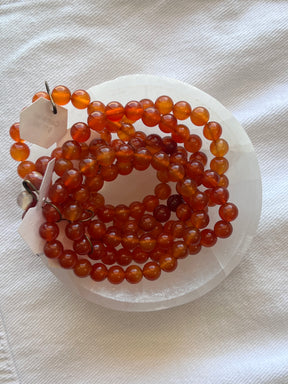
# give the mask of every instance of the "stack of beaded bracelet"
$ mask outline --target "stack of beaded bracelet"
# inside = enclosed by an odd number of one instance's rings
[[[229,201],[228,178],[224,175],[229,166],[228,160],[224,157],[228,151],[228,143],[221,138],[222,128],[220,124],[209,120],[209,113],[205,107],[192,108],[188,102],[180,101],[174,104],[170,96],[159,96],[155,102],[148,99],[128,102],[125,107],[115,100],[105,105],[99,101],[91,101],[88,92],[79,89],[71,95],[69,89],[63,86],[56,86],[52,92],[52,98],[57,105],[65,105],[70,101],[78,109],[87,109],[87,123],[77,122],[70,128],[71,139],[53,150],[50,156],[41,156],[35,163],[27,160],[30,150],[20,137],[18,122],[10,127],[10,136],[15,141],[10,150],[12,158],[20,162],[17,169],[19,176],[39,188],[48,163],[52,158],[56,158],[54,172],[59,178],[51,184],[47,201],[43,206],[43,215],[46,221],[39,228],[40,236],[45,240],[44,253],[48,258],[56,259],[63,268],[72,269],[78,277],[90,276],[96,282],[106,280],[116,285],[125,280],[131,283],[139,283],[143,277],[149,280],[157,280],[162,271],[171,272],[175,270],[179,259],[200,252],[202,246],[211,247],[217,242],[217,238],[228,238],[232,232],[231,222],[238,216],[238,208]],[[112,181],[119,175],[128,175],[134,170],[145,171],[150,165],[157,171],[157,177],[160,182],[154,189],[154,194],[148,195],[141,201],[134,201],[128,206],[121,204],[115,206],[106,203],[103,195],[99,193],[105,181]],[[187,126],[178,122],[189,118],[195,126],[203,127],[203,136],[210,141],[210,153],[215,156],[210,162],[210,167],[205,170],[208,159],[205,153],[201,152],[202,140],[198,135],[191,134]],[[133,124],[141,119],[148,128],[158,126],[161,131],[168,135],[164,137],[153,133],[148,135],[141,131],[136,131]],[[57,238],[61,229],[56,223],[61,220],[66,220],[65,235],[71,242],[71,249],[66,249]],[[216,222],[213,229],[206,228],[210,222],[208,207],[219,206],[220,220]],[[39,92],[34,95],[32,103],[40,97],[49,98],[47,92]],[[89,141],[91,130],[98,132],[99,136]],[[173,194],[171,187],[171,181],[176,186]]]

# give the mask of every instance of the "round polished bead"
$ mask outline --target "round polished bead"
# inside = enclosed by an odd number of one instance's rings
[[[188,220],[190,218],[191,214],[191,210],[188,204],[183,203],[179,205],[176,210],[176,215],[179,220],[184,221]]]
[[[166,200],[171,194],[171,187],[166,183],[161,183],[155,186],[154,191],[156,197],[161,200]]]
[[[150,151],[145,148],[140,148],[136,150],[135,149],[134,158],[134,165],[135,169],[140,170],[144,170],[148,168],[150,164],[152,159],[152,155]]]
[[[125,272],[125,277],[128,282],[132,284],[134,284],[138,283],[142,280],[143,276],[143,275],[142,271],[140,267],[136,265],[132,265],[128,267],[127,268]]]
[[[90,136],[90,129],[87,124],[86,124],[82,122],[76,122],[71,128],[70,134],[71,134],[72,139],[78,142],[84,142],[88,140]]]
[[[204,228],[208,225],[210,220],[208,214],[204,211],[196,211],[191,214],[190,221],[193,227],[200,229]]]
[[[232,225],[228,222],[222,220],[217,222],[216,222],[214,226],[214,232],[217,237],[222,238],[227,238],[232,234],[233,230]]]
[[[185,227],[185,223],[182,221],[176,221],[172,224],[171,233],[174,238],[179,238],[183,237],[183,235]]]
[[[225,204],[220,206],[219,210],[219,214],[222,219],[223,220],[229,222],[230,222],[236,219],[238,215],[238,209],[236,205],[232,203],[229,202]]]
[[[177,124],[173,131],[171,136],[174,141],[178,143],[183,143],[188,140],[190,133],[189,129],[186,125],[180,124],[178,126]]]
[[[68,196],[68,192],[66,188],[60,183],[54,183],[50,188],[48,194],[48,196],[52,203],[61,204],[66,200]]]
[[[105,113],[105,105],[100,101],[93,101],[88,105],[87,110],[88,115],[90,115],[92,112],[99,111],[103,113]]]
[[[155,102],[155,106],[161,114],[167,114],[171,112],[173,108],[174,104],[172,99],[168,96],[164,95],[158,97]]]
[[[135,121],[136,121],[142,117],[144,110],[140,102],[136,101],[132,100],[134,101],[129,101],[125,106],[125,114],[128,119],[134,122]]]
[[[176,212],[177,209],[179,205],[183,203],[183,197],[178,194],[174,194],[170,196],[167,201],[167,205],[170,210],[174,212]]]
[[[92,247],[91,243],[86,236],[85,236],[81,238],[81,239],[73,241],[73,248],[76,253],[80,255],[88,255],[91,251],[92,253]]]
[[[187,161],[187,153],[185,149],[183,147],[184,151],[179,151],[179,149],[177,146],[177,151],[172,154],[171,154],[170,158],[170,162],[173,163],[180,164],[184,166],[186,165]]]
[[[33,103],[40,98],[44,98],[48,100],[50,100],[50,98],[47,92],[41,91],[38,92],[34,95],[32,99],[32,103]]]
[[[166,183],[170,181],[169,176],[168,169],[164,169],[156,172],[158,173],[156,174],[157,178],[160,182],[162,182]]]
[[[98,173],[99,168],[99,164],[97,163],[96,159],[89,158],[85,158],[85,159],[80,160],[79,164],[79,168],[80,172],[84,174],[87,177],[93,177],[97,175]],[[56,162],[57,164],[57,161]],[[55,165],[56,167],[56,164]]]
[[[219,174],[214,171],[210,170],[206,170],[205,172],[204,170],[204,174],[202,179],[202,183],[206,188],[210,188],[217,187],[219,182]]]
[[[144,110],[150,107],[154,107],[154,104],[152,100],[148,99],[144,99],[140,100],[140,103],[142,107]]]
[[[35,164],[33,162],[29,161],[25,160],[27,161],[23,161],[18,165],[17,170],[18,175],[22,178],[23,178],[31,172],[36,170]]]
[[[103,242],[107,245],[108,245],[112,247],[116,247],[120,244],[121,240],[121,234],[120,230],[116,227],[115,226],[111,226],[106,229],[106,232],[103,238]]]
[[[177,151],[177,143],[169,136],[164,136],[162,140],[162,145],[163,151],[170,155],[171,155]]]
[[[117,150],[116,151],[116,157],[119,162],[130,162],[133,160],[134,156],[134,151],[132,147],[128,144],[121,144]]]
[[[214,141],[220,138],[220,137],[222,133],[222,128],[220,124],[216,122],[212,121],[210,121],[204,126],[203,130],[203,134],[206,139]]]
[[[126,233],[122,238],[121,242],[122,246],[126,249],[131,250],[137,247],[139,243],[137,235],[133,233]]]
[[[159,265],[155,262],[152,261],[145,264],[143,268],[143,276],[148,280],[152,280],[150,281],[156,280],[160,277],[161,273],[161,269]]]
[[[195,180],[198,185],[201,184],[204,173],[204,168],[203,164],[199,161],[195,160],[190,160],[187,164],[186,162],[185,169],[186,175],[194,180]]]
[[[207,205],[209,200],[207,195],[204,192],[198,191],[190,198],[189,204],[192,209],[196,211],[200,211],[205,209]]]
[[[220,175],[224,174],[228,169],[229,168],[229,164],[228,160],[224,157],[215,157],[211,160],[210,165],[211,170],[212,170],[216,172]]]
[[[102,263],[95,263],[92,267],[92,269],[90,275],[93,280],[99,282],[105,280],[108,274],[108,271],[106,266]]]
[[[116,122],[121,120],[124,114],[124,108],[121,103],[120,103],[116,101],[111,101],[113,102],[108,103],[106,107],[106,118],[111,121]]]
[[[129,265],[132,261],[132,254],[129,250],[122,248],[118,250],[117,249],[116,256],[116,261],[119,265],[124,266],[125,266]]]
[[[192,245],[188,246],[189,254],[192,255],[198,254],[201,250],[202,247],[201,244],[190,244]]]
[[[175,129],[177,126],[177,119],[171,114],[165,114],[163,115],[162,115],[159,123],[159,127],[162,132],[167,133],[172,133]]]
[[[69,238],[71,240],[78,240],[82,238],[84,236],[85,232],[85,228],[83,223],[79,222],[71,222],[67,224],[65,228],[65,233],[68,239]]]
[[[198,229],[193,227],[187,227],[184,231],[183,235],[183,239],[186,245],[189,246],[192,244],[195,245],[200,243],[201,237],[200,233]]]
[[[184,120],[188,118],[191,114],[191,108],[190,104],[185,101],[180,101],[176,103],[173,108],[173,113],[177,120]]]
[[[133,170],[133,163],[131,162],[118,162],[117,160],[116,164],[118,169],[118,173],[121,175],[126,175],[130,174]]]
[[[93,260],[99,260],[106,256],[107,253],[106,248],[102,241],[96,241],[92,240],[92,250],[89,254],[89,258]]]
[[[21,142],[16,142],[11,146],[10,150],[10,154],[13,159],[17,161],[23,161],[27,159],[29,157],[30,151],[29,147],[25,143]]]
[[[188,254],[188,250],[187,246],[184,241],[176,241],[173,243],[172,250],[172,256],[176,259],[181,259],[186,258],[186,257]]]
[[[113,220],[114,216],[115,210],[114,206],[107,204],[102,208],[97,211],[99,219],[103,222],[106,223],[107,223]]]
[[[146,148],[153,154],[162,150],[163,146],[163,142],[161,137],[159,135],[155,134],[151,134],[147,136],[145,140],[146,144]],[[144,145],[145,147],[145,144]]]
[[[180,181],[177,182],[176,187],[177,192],[183,196],[184,197],[190,197],[195,193],[197,192],[197,184],[193,179],[189,178],[185,178]]]
[[[220,174],[218,185],[220,187],[227,188],[229,185],[229,181],[227,177],[228,176],[226,176],[222,174],[221,176]]]
[[[106,114],[100,111],[95,111],[88,115],[87,121],[88,127],[97,132],[103,132],[104,129],[106,125]]]
[[[195,152],[190,155],[189,161],[191,161],[191,162],[195,160],[203,164],[204,168],[206,165],[208,160],[207,155],[203,152]]]
[[[144,230],[145,231],[152,231],[156,224],[156,220],[152,215],[148,214],[143,214],[140,219],[138,224],[140,228]]]
[[[124,204],[120,204],[115,207],[114,216],[115,219],[122,223],[122,222],[126,222],[124,221],[128,220],[130,212],[129,207],[128,207]]]
[[[229,146],[226,140],[220,138],[219,140],[213,141],[212,142],[210,146],[210,150],[213,155],[217,157],[222,157],[226,155],[229,149]]]
[[[77,256],[76,252],[75,252],[72,250],[64,250],[58,259],[59,263],[63,268],[68,269],[74,268],[78,259]]]
[[[71,93],[69,89],[65,86],[61,85],[57,85],[53,90],[51,94],[53,101],[58,105],[64,105],[68,104],[71,98]]]
[[[227,189],[222,187],[215,187],[217,188],[213,188],[210,194],[210,198],[213,203],[221,205],[226,203],[228,201],[229,197],[229,193]]]
[[[62,254],[63,250],[63,246],[61,242],[57,240],[53,240],[45,243],[44,249],[44,253],[46,257],[53,259],[53,258],[57,258]]]
[[[90,195],[89,202],[93,204],[93,206],[97,209],[104,207],[105,201],[105,199],[103,195],[97,192],[91,192]]]
[[[143,202],[143,203],[145,207],[146,211],[151,212],[153,212],[155,208],[159,205],[159,199],[154,195],[148,195],[144,197]]]
[[[159,258],[159,265],[161,269],[162,270],[166,272],[173,272],[177,267],[178,263],[176,258],[170,255],[161,255]]]
[[[52,222],[50,223],[46,222],[40,225],[39,232],[40,236],[47,241],[51,241],[56,239],[59,234],[59,228],[57,224]]]
[[[166,250],[170,249],[173,243],[173,239],[172,235],[168,233],[162,232],[162,233],[158,235],[157,240],[157,246],[161,249]]]
[[[131,147],[135,150],[139,149],[140,148],[145,147],[145,140],[141,139],[143,138],[137,137],[134,136],[134,137],[129,140],[129,142],[128,142]],[[136,135],[136,132],[135,133]]]
[[[101,257],[101,261],[106,265],[111,265],[115,263],[116,261],[116,252],[115,248],[108,246],[106,248],[106,253]]]
[[[77,188],[81,185],[82,181],[82,176],[81,172],[76,169],[72,168],[73,169],[69,169],[64,172],[61,178],[62,182],[64,185],[68,190],[72,190]]]
[[[217,241],[217,237],[213,231],[209,229],[205,229],[201,231],[201,245],[207,247],[211,247],[215,245]]]
[[[107,146],[107,144],[103,139],[98,137],[90,141],[89,146],[89,153],[93,155],[94,156],[98,155],[97,154],[98,149],[102,147],[103,146]]]
[[[81,219],[81,216],[83,212],[83,210],[79,203],[73,202],[66,204],[62,209],[62,215],[64,219],[71,221],[76,221]]]
[[[160,112],[154,107],[149,107],[145,109],[142,116],[142,120],[145,125],[149,127],[153,127],[160,123],[161,117]]]
[[[71,101],[74,107],[78,109],[83,109],[87,108],[90,102],[90,97],[88,93],[84,90],[80,89],[73,92],[73,93],[71,96]]]
[[[125,277],[125,273],[122,267],[120,266],[116,266],[116,265],[109,268],[107,277],[110,283],[115,284],[119,284],[123,281]]]
[[[170,164],[168,169],[169,181],[176,182],[180,181],[184,178],[185,174],[185,169],[183,165],[179,164],[171,163],[173,164]]]
[[[134,201],[129,206],[129,208],[130,216],[136,219],[140,219],[143,215],[145,211],[145,206],[142,202]]]
[[[38,191],[40,189],[43,178],[43,175],[40,173],[36,171],[33,171],[29,173],[24,177],[24,180],[29,180]]]
[[[89,276],[92,270],[92,266],[88,259],[80,259],[78,260],[77,260],[73,268],[75,274],[79,277],[83,278]]]
[[[57,159],[61,158],[62,156],[62,148],[60,147],[56,147],[51,153],[51,157]]]
[[[81,147],[77,141],[73,140],[68,140],[70,141],[66,141],[62,146],[62,154],[63,158],[71,160],[79,160],[81,156]]]
[[[87,186],[90,192],[97,192],[103,187],[104,183],[103,177],[99,174],[92,177],[90,178],[86,177],[85,182],[85,186]]]
[[[53,205],[46,203],[42,208],[42,213],[44,217],[47,222],[55,222],[60,221],[61,218],[61,214],[59,208],[53,204]],[[31,196],[30,193],[29,196]]]
[[[105,124],[107,130],[111,133],[118,133],[119,129],[120,131],[122,127],[122,125],[121,121],[112,121],[107,119],[106,124],[106,126]]]
[[[198,135],[192,134],[184,141],[184,147],[187,151],[192,152],[192,153],[197,152],[201,149],[202,145],[202,141],[200,137]]]
[[[17,122],[15,123],[10,127],[9,132],[10,136],[14,141],[18,142],[23,141],[20,137],[20,129],[19,131],[20,124],[21,123]]]
[[[150,252],[156,247],[156,243],[157,243],[155,238],[154,238],[149,234],[143,234],[139,239],[139,245],[142,250],[146,252]]]
[[[96,158],[98,163],[103,166],[107,166],[111,165],[114,161],[116,156],[115,153],[114,149],[109,146],[101,146],[97,151]]]
[[[154,152],[151,162],[151,164],[154,169],[159,170],[167,168],[169,166],[170,162],[168,154],[162,151],[160,151],[155,153]]]
[[[170,219],[171,213],[171,212],[169,208],[165,205],[159,204],[161,205],[158,205],[154,208],[153,215],[157,221],[161,222],[165,222]]]
[[[48,164],[51,159],[51,157],[47,156],[42,156],[38,158],[35,163],[35,170],[43,175],[44,175],[45,172]]]
[[[136,234],[139,228],[138,225],[138,221],[134,219],[129,219],[122,223],[121,224],[121,229],[120,227],[123,236],[125,236],[128,234]]]
[[[88,232],[92,240],[101,240],[104,236],[106,233],[106,227],[104,223],[102,221],[98,220],[93,220],[89,223],[88,228]]]
[[[118,175],[118,168],[116,164],[111,164],[111,165],[103,167],[102,166],[101,173],[102,177],[104,181],[112,181],[116,179]]]
[[[121,128],[117,131],[118,138],[124,141],[128,141],[134,137],[135,133],[135,129],[133,125],[129,123],[122,122],[121,124]]]
[[[137,248],[133,249],[132,254],[133,261],[137,263],[142,264],[146,262],[149,256],[149,254],[141,249],[140,247],[135,247]]]
[[[79,145],[80,143],[81,152],[80,159],[83,159],[89,156],[89,147],[87,143],[85,142],[80,142]]]
[[[197,126],[201,126],[205,125],[208,121],[210,116],[208,110],[205,108],[200,106],[195,108],[194,108],[191,113],[190,118],[193,124]]]

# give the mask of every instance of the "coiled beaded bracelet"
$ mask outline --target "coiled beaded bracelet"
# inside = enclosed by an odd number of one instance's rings
[[[238,210],[235,204],[229,202],[228,179],[225,174],[230,164],[225,157],[229,148],[228,143],[221,137],[222,128],[219,123],[209,120],[208,109],[199,106],[193,109],[188,102],[180,101],[174,104],[170,96],[159,96],[155,102],[148,99],[128,102],[125,107],[115,100],[105,105],[99,101],[91,101],[88,92],[77,89],[72,95],[67,87],[59,85],[54,88],[51,95],[55,105],[65,105],[70,102],[78,109],[87,109],[87,122],[77,122],[70,129],[71,139],[53,150],[50,156],[40,156],[35,163],[28,160],[30,152],[29,146],[20,138],[19,123],[12,124],[9,135],[15,141],[10,150],[11,157],[20,162],[17,169],[18,175],[39,190],[48,162],[55,157],[54,173],[59,177],[52,184],[42,210],[45,221],[39,228],[39,234],[45,240],[44,253],[48,258],[57,259],[60,266],[67,269],[72,269],[78,277],[89,277],[98,282],[106,279],[113,284],[118,284],[125,280],[133,284],[141,281],[143,277],[149,280],[157,280],[162,271],[171,272],[175,270],[180,259],[200,252],[201,247],[213,247],[219,238],[228,238],[232,232],[231,222],[238,216]],[[141,201],[134,201],[128,206],[121,204],[114,206],[105,202],[105,197],[99,192],[105,181],[113,181],[120,175],[129,175],[133,170],[144,171],[151,165],[155,169],[157,178],[160,182],[155,188],[153,194],[147,196]],[[189,118],[195,126],[203,127],[203,136],[211,142],[210,151],[214,157],[205,170],[209,158],[201,151],[202,141],[198,135],[191,134],[188,127],[181,122]],[[146,127],[157,127],[168,136],[163,137],[154,133],[147,135],[141,131],[136,131],[133,124],[140,119]],[[72,248],[67,250],[57,238],[60,232],[59,220],[66,220],[65,234]],[[210,207],[217,206],[220,218],[212,229],[208,228]],[[32,103],[41,97],[51,99],[47,92],[38,92],[33,96]],[[97,132],[99,137],[90,140],[91,130]]]

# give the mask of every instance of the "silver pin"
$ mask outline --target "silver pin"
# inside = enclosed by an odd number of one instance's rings
[[[56,114],[57,114],[57,108],[55,103],[52,97],[49,86],[47,81],[45,81],[45,85],[48,95],[49,95],[52,106],[53,113]]]

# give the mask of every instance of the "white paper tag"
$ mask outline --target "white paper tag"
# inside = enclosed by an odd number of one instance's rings
[[[22,111],[20,115],[20,137],[25,140],[33,144],[36,144],[47,149],[62,138],[66,134],[68,115],[67,109],[57,105],[57,114],[54,114],[52,110],[52,106],[50,101],[44,98],[40,98],[33,103],[33,104]]]
[[[38,197],[38,201],[35,207],[29,209],[25,215],[23,220],[18,229],[18,231],[24,240],[28,245],[31,249],[34,254],[38,254],[43,253],[43,249],[45,242],[39,235],[39,228],[41,224],[45,221],[42,212],[42,205],[48,194],[48,191],[50,186],[55,163],[55,159],[52,159],[48,164],[40,188]]]

